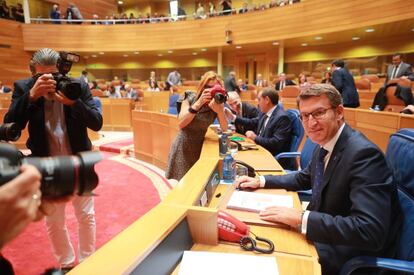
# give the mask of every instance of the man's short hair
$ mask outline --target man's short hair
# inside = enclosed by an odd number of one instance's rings
[[[59,53],[52,49],[48,48],[42,48],[33,54],[29,64],[30,70],[33,75],[36,74],[36,70],[35,66],[38,65],[45,66],[49,66],[56,65],[59,58]]]
[[[297,98],[297,105],[299,110],[299,104],[301,100],[306,100],[312,97],[320,97],[325,94],[329,101],[332,108],[337,108],[338,106],[343,104],[342,97],[341,95],[335,87],[329,84],[314,84],[307,88],[301,91],[301,92]]]
[[[398,57],[402,58],[402,54],[400,53],[395,53],[391,56],[393,57],[400,56]]]
[[[82,75],[87,75],[89,73],[85,70],[83,70],[82,73]]]
[[[239,95],[236,91],[229,91],[228,94],[229,99],[238,100],[240,100],[241,99]]]
[[[337,67],[341,67],[342,69],[345,65],[345,62],[343,60],[339,59],[335,60],[332,62],[332,65],[335,65]]]
[[[267,97],[269,98],[273,105],[277,105],[278,104],[279,96],[278,92],[273,88],[272,87],[268,87],[264,89],[263,89],[261,93],[261,96],[262,98]]]

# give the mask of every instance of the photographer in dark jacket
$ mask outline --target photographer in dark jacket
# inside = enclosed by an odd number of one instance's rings
[[[80,82],[81,93],[79,99],[71,100],[55,88],[57,84],[52,74],[58,73],[57,64],[60,55],[54,50],[44,48],[34,53],[30,62],[30,68],[33,78],[16,81],[14,85],[14,91],[10,108],[5,117],[5,122],[17,122],[22,129],[29,123],[29,138],[26,145],[32,152],[32,156],[46,156],[69,155],[84,151],[91,150],[91,143],[87,134],[87,127],[97,132],[102,126],[102,116],[96,106],[86,83]],[[55,203],[53,211],[46,218],[47,231],[53,247],[53,252],[62,269],[71,269],[75,264],[75,254],[65,224],[65,203]],[[75,196],[72,202],[79,225],[79,253],[78,258],[80,262],[95,251],[95,230],[94,205],[92,197],[85,197]]]

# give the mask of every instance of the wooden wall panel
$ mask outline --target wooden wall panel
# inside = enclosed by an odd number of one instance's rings
[[[30,72],[28,66],[30,58],[30,54],[24,51],[23,46],[22,28],[22,24],[14,21],[8,20],[0,19],[0,43],[4,46],[0,48],[0,80],[7,86],[12,87],[12,85],[16,80],[25,78],[30,77]]]
[[[359,0],[336,0],[334,6],[331,0],[312,0],[278,9],[270,9],[260,12],[260,16],[255,12],[240,15],[228,16],[204,20],[167,23],[136,25],[114,25],[110,26],[92,25],[64,25],[60,26],[32,24],[24,26],[23,33],[26,51],[47,46],[60,50],[63,49],[80,51],[144,51],[178,49],[189,49],[193,48],[226,46],[225,37],[225,30],[232,30],[233,44],[245,44],[277,40],[335,32],[410,19],[414,18],[414,5],[405,0],[370,0],[363,3]],[[372,10],[381,10],[381,16]],[[107,43],[110,37],[116,38]],[[77,37],[77,39],[66,39],[69,37]],[[85,1],[85,5],[89,5],[89,1]],[[55,39],[47,39],[51,37]]]

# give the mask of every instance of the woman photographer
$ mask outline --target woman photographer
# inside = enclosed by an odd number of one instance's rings
[[[219,104],[211,97],[211,88],[216,84],[222,85],[222,81],[215,72],[210,71],[204,74],[197,89],[197,93],[189,92],[185,92],[184,97],[182,100],[181,107],[178,117],[180,130],[175,140],[172,145],[169,156],[168,165],[166,173],[166,178],[180,180],[198,159],[199,159],[204,139],[205,134],[210,124],[214,122],[215,118],[218,118],[222,130],[226,131],[228,126],[226,118],[224,114],[224,104]]]

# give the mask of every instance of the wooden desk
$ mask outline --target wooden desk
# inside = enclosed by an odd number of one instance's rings
[[[168,113],[168,111],[170,92],[168,91],[156,92],[152,92],[144,91],[144,96],[142,101],[143,105],[143,110],[148,111],[166,113]]]
[[[121,99],[101,98],[102,108],[103,121],[103,125],[102,130],[119,131],[131,131],[131,112],[134,108],[134,101],[130,99]]]

